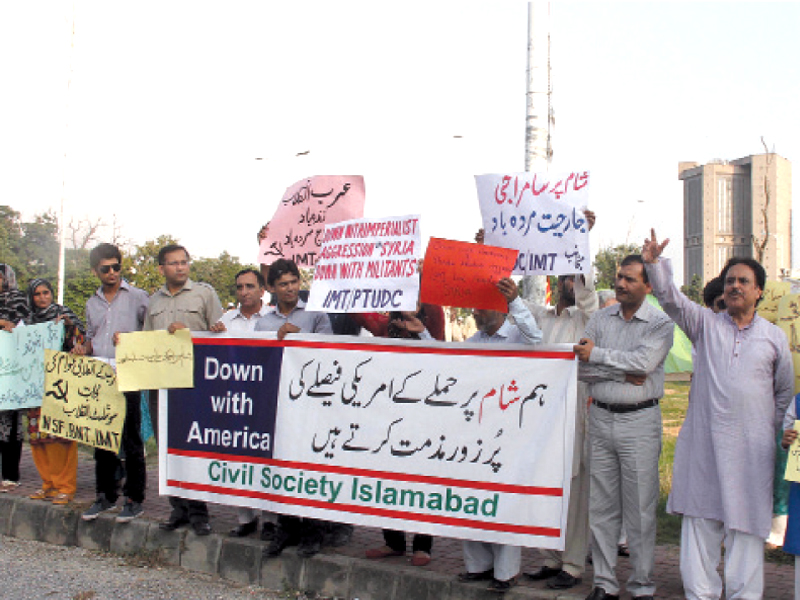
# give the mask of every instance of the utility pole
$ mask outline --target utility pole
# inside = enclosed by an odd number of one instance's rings
[[[552,139],[554,124],[554,116],[553,112],[550,55],[550,0],[535,0],[528,3],[528,44],[527,67],[525,156],[525,170],[540,172],[549,170],[553,154]],[[527,276],[523,278],[522,292],[525,299],[540,305],[545,303],[546,281],[545,276]]]
[[[72,6],[70,42],[70,53],[69,74],[67,84],[66,130],[65,141],[62,180],[62,195],[60,205],[59,226],[60,230],[59,241],[58,279],[57,294],[57,303],[63,305],[64,300],[65,280],[65,255],[66,233],[65,205],[67,169],[68,165],[67,163],[68,157],[67,150],[69,142],[69,110],[71,81],[73,76],[74,40],[75,28],[75,4],[73,0]]]

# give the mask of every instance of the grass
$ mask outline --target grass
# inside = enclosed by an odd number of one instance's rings
[[[689,382],[667,382],[665,386],[665,394],[661,402],[662,421],[663,425],[662,450],[659,463],[660,495],[657,516],[658,520],[657,539],[657,544],[680,544],[681,521],[680,517],[667,514],[666,509],[667,500],[672,484],[672,470],[676,442],[679,431],[685,417],[688,403]]]

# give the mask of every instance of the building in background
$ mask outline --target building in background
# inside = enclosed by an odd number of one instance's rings
[[[679,163],[679,176],[684,186],[684,282],[688,286],[695,274],[700,276],[703,284],[718,274],[728,259],[734,256],[759,258],[757,248],[767,239],[761,260],[769,280],[777,280],[791,271],[791,162],[774,153],[749,156],[731,161],[716,160],[704,165],[691,162]],[[766,207],[766,227],[764,214]]]

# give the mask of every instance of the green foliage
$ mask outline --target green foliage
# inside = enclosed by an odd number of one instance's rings
[[[601,249],[595,257],[594,265],[596,276],[595,283],[596,289],[614,289],[615,285],[616,274],[620,263],[627,255],[634,254],[640,254],[642,248],[635,244],[621,244],[614,246],[608,246]]]
[[[237,257],[230,256],[227,252],[223,252],[217,259],[203,258],[194,260],[192,264],[191,277],[196,280],[208,283],[216,290],[223,306],[230,302],[235,303],[235,274],[245,268],[256,268],[251,265],[242,265]]]
[[[681,291],[691,300],[703,306],[703,283],[701,278],[698,274],[694,274],[690,283],[688,286],[681,286]]]
[[[163,235],[153,240],[149,240],[137,247],[132,255],[123,256],[123,275],[134,285],[141,288],[151,294],[157,290],[163,283],[163,278],[159,271],[157,258],[159,250],[167,245],[180,243],[170,235]]]

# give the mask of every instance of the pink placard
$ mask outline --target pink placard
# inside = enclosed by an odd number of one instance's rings
[[[314,176],[298,181],[286,190],[260,244],[257,263],[268,265],[281,258],[291,259],[300,267],[313,268],[323,242],[325,225],[363,217],[365,198],[365,187],[363,176]]]

